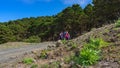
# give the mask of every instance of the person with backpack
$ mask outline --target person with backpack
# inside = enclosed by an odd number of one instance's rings
[[[59,35],[59,39],[63,40],[64,38],[64,33],[62,31]]]
[[[69,40],[70,39],[70,35],[67,30],[65,33],[65,36],[64,36],[66,40]]]

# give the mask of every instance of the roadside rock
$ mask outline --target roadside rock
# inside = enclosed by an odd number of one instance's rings
[[[62,41],[60,40],[59,39],[56,43],[56,47],[61,47],[59,46],[63,45]]]

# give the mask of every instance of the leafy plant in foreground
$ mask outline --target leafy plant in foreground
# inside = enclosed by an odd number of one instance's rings
[[[91,38],[88,44],[84,45],[82,50],[78,52],[77,51],[77,56],[76,54],[74,55],[72,60],[77,64],[79,64],[85,66],[91,65],[97,62],[100,58],[100,52],[102,47],[104,47],[108,46],[108,43],[104,41],[104,40],[99,38],[95,39]]]
[[[109,44],[102,39],[100,38],[93,39],[95,38],[90,38],[90,42],[87,44],[85,44],[84,48],[95,49],[97,50],[103,47],[109,46],[107,45]]]
[[[23,61],[23,63],[27,64],[31,64],[35,61],[34,60],[33,58],[24,58]]]
[[[84,66],[88,65],[91,65],[97,62],[97,59],[98,61],[100,57],[99,56],[99,51],[94,50],[90,49],[82,49],[80,52],[79,56],[74,56],[73,58],[74,62],[81,65],[86,65]]]

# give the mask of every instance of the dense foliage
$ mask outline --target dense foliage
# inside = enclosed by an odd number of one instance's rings
[[[111,23],[114,23],[115,19],[116,21],[120,15],[120,1],[118,0],[93,0],[93,5],[89,4],[83,9],[77,4],[75,4],[71,6],[66,8],[61,12],[54,16],[36,17],[25,18],[13,21],[6,22],[2,23],[0,23],[0,43],[4,43],[10,41],[22,41],[33,42],[46,41],[53,40],[57,40],[60,32],[63,31],[69,31],[71,35],[72,39],[73,38],[84,33],[84,32],[92,30],[90,29],[96,27],[101,27],[103,25]]]
[[[95,38],[97,39],[91,38],[87,44],[83,46],[83,48],[73,56],[72,60],[77,64],[79,64],[83,66],[91,65],[96,63],[101,57],[100,54],[102,46],[103,47],[107,47],[108,45],[109,44],[102,39],[98,38]]]
[[[97,22],[97,25],[101,25],[100,26],[104,23],[111,23],[118,19],[119,16],[120,18],[120,6],[119,8],[120,4],[120,0],[93,0],[94,7],[93,11],[94,9],[94,14],[95,22]]]

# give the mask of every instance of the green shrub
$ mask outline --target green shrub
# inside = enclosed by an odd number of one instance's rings
[[[98,61],[100,57],[99,56],[99,51],[94,50],[90,49],[82,49],[80,52],[79,56],[74,56],[73,59],[74,62],[81,65],[86,65],[84,66],[88,65],[91,65],[97,62],[97,59]]]
[[[96,49],[100,49],[100,48],[108,46],[108,43],[103,40],[104,39],[99,38],[93,39],[95,38],[90,38],[90,41],[87,45],[86,43],[84,47],[87,48]]]
[[[47,58],[48,55],[47,54],[48,50],[42,50],[40,54],[40,58],[44,59]]]
[[[63,44],[66,44],[67,40],[66,39],[62,39],[64,40],[61,40]]]
[[[115,25],[116,27],[120,27],[120,18],[116,21]]]
[[[33,43],[37,43],[41,42],[41,39],[37,36],[32,36],[27,39],[22,40],[25,42]]]
[[[72,59],[76,64],[79,64],[85,66],[91,65],[97,62],[100,58],[100,51],[102,50],[99,50],[103,47],[109,46],[107,45],[109,44],[102,39],[98,38],[96,39],[90,38],[90,39],[89,43],[84,45],[82,50],[77,53],[77,55],[75,54]]]
[[[77,48],[77,44],[73,43],[72,45],[72,49],[73,49]]]
[[[23,63],[27,64],[31,64],[35,61],[34,60],[33,58],[24,58],[23,61]]]

